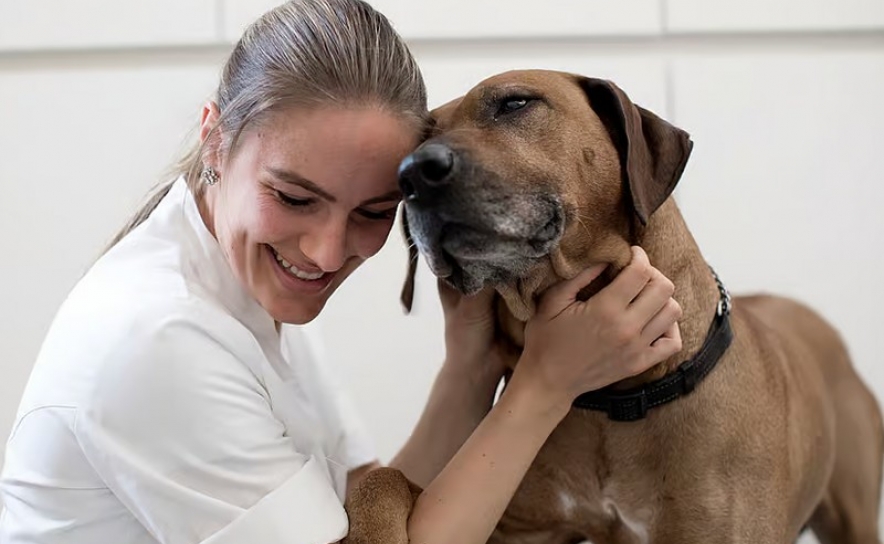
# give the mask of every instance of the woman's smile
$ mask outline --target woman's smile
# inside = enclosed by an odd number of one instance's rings
[[[270,246],[266,246],[271,266],[275,271],[284,289],[303,294],[316,294],[324,292],[336,276],[336,272],[326,272],[322,271],[310,272],[302,270],[289,262]]]

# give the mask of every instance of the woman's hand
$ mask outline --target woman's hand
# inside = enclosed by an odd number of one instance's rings
[[[438,283],[439,294],[445,320],[445,333],[446,357],[443,369],[461,375],[470,381],[491,382],[496,386],[505,371],[505,361],[501,346],[495,341],[496,331],[495,291],[491,288],[487,287],[475,295],[465,296],[440,279]]]
[[[573,279],[556,284],[543,293],[536,313],[527,324],[525,349],[514,374],[512,386],[524,386],[540,393],[550,404],[566,411],[576,397],[585,392],[595,390],[643,372],[681,350],[681,339],[677,321],[681,316],[681,308],[672,297],[674,285],[650,264],[644,250],[633,246],[633,260],[609,285],[584,302],[576,300],[578,292],[600,274],[605,267],[594,267],[583,272]]]

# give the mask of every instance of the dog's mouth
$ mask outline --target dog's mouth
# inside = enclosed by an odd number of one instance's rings
[[[561,240],[565,224],[565,209],[560,196],[544,171],[531,169],[525,164],[506,173],[490,169],[466,147],[454,145],[444,138],[435,138],[428,141],[403,160],[399,170],[400,186],[405,197],[406,218],[412,239],[434,273],[465,294],[475,293],[487,285],[499,286],[514,283],[528,276],[534,267],[548,256]]]
[[[487,285],[497,285],[515,282],[526,275],[558,245],[564,230],[564,211],[557,199],[548,195],[513,195],[504,198],[512,205],[500,207],[500,196],[491,201],[473,200],[469,207],[450,209],[428,207],[406,203],[406,210],[413,240],[434,274],[465,294],[475,293]]]

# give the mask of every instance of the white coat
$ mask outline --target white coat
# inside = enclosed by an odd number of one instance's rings
[[[342,539],[349,527],[342,505],[347,471],[376,458],[346,401],[317,359],[314,335],[300,327],[284,325],[278,333],[272,319],[240,285],[201,218],[194,200],[181,178],[147,220],[100,259],[80,281],[59,310],[39,354],[8,441],[0,485],[5,510],[0,518],[0,541],[4,544],[278,544],[324,544]]]

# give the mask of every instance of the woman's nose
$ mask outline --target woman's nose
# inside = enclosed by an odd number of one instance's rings
[[[323,228],[314,230],[303,243],[302,251],[312,262],[326,272],[334,272],[341,268],[349,257],[348,238],[348,221],[334,218],[326,222]]]

